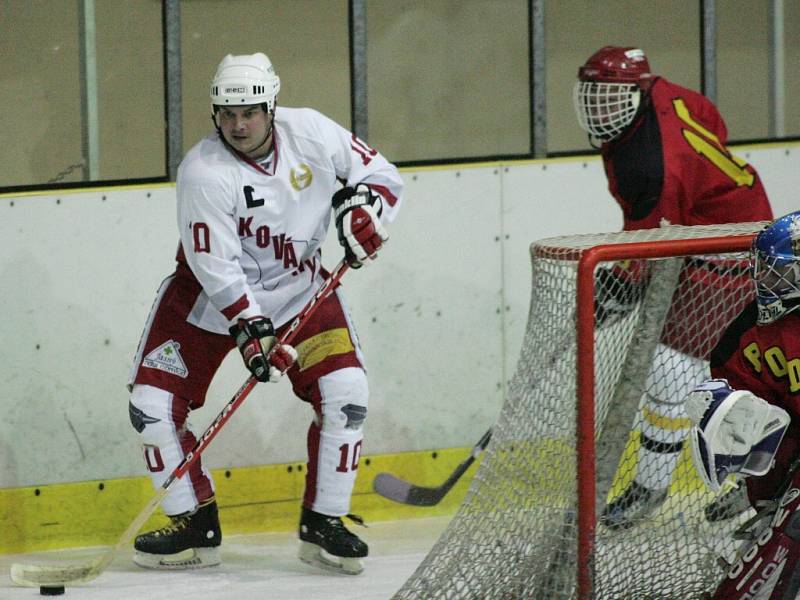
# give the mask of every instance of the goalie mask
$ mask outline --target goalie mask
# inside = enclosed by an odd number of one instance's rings
[[[604,141],[613,140],[632,124],[639,111],[643,90],[648,88],[652,76],[647,58],[641,49],[607,46],[594,53],[579,70],[578,78],[573,91],[573,102],[580,127],[595,138]]]
[[[694,425],[691,430],[690,435],[693,462],[697,471],[706,484],[718,493],[729,474],[740,477],[765,475],[772,466],[775,455],[790,423],[790,417],[786,411],[765,401],[746,390],[733,390],[725,379],[714,379],[697,386],[687,397],[686,410]]]
[[[796,211],[778,219],[761,231],[754,239],[751,250],[751,261],[752,273],[755,284],[758,309],[758,324],[763,325],[774,322],[800,306],[800,211]]]

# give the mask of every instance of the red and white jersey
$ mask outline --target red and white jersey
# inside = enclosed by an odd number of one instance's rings
[[[216,131],[190,149],[179,167],[177,181],[177,211],[180,236],[177,277],[196,278],[202,288],[187,321],[208,331],[225,334],[234,320],[259,315],[269,317],[277,328],[292,319],[311,297],[324,278],[321,274],[321,250],[332,216],[331,197],[339,187],[337,180],[351,187],[363,182],[383,198],[382,221],[393,221],[401,205],[403,184],[396,167],[350,132],[315,110],[277,107],[274,120],[273,149],[268,161],[258,164],[229,150]]]
[[[601,149],[610,191],[623,210],[624,230],[635,230],[659,227],[664,221],[677,225],[701,225],[768,220],[773,218],[766,193],[755,169],[727,149],[727,130],[723,120],[713,103],[701,94],[674,84],[663,78],[657,78],[645,100],[648,104],[634,126],[619,139],[604,144]]]

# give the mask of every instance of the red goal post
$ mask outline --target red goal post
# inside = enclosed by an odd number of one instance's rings
[[[707,367],[707,354],[727,325],[754,296],[746,256],[753,237],[766,223],[746,223],[692,227],[668,226],[650,230],[567,236],[542,240],[531,245],[532,275],[529,314],[520,356],[488,448],[461,507],[426,558],[393,600],[477,599],[564,600],[702,599],[723,575],[718,559],[730,560],[740,544],[731,535],[739,520],[709,524],[703,510],[713,498],[689,466],[683,453],[671,481],[668,498],[661,508],[631,528],[615,531],[596,521],[601,510],[632,478],[636,468],[637,428],[640,401],[654,384],[650,377],[664,345],[671,344]],[[595,306],[597,273],[625,261],[640,263],[644,290],[630,311],[596,324]],[[669,364],[666,376],[677,404],[689,390],[681,363]]]
[[[578,473],[594,473],[595,462],[594,363],[594,272],[601,262],[730,253],[747,251],[752,243],[753,232],[742,235],[704,238],[684,240],[671,240],[601,245],[589,249],[582,254],[578,262],[576,302],[577,390],[577,453]],[[577,588],[579,600],[588,600],[592,598],[591,560],[596,523],[595,488],[595,476],[578,477],[578,535]]]

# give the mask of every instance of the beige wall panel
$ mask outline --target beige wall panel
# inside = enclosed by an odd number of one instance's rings
[[[22,185],[47,182],[72,165],[81,164],[80,129],[80,99],[76,2],[48,2],[24,0],[3,0],[0,5],[0,103],[3,107],[2,134],[3,142],[0,146],[0,186]],[[80,181],[83,175],[79,169],[64,177],[64,181]]]
[[[718,35],[717,105],[727,124],[729,140],[763,138],[768,136],[769,118],[769,3],[746,0],[728,0],[717,3]]]
[[[368,2],[369,54],[368,82],[370,142],[394,160],[404,161],[529,153],[530,119],[528,65],[528,22],[527,3],[522,0],[442,0],[435,2],[402,0],[394,2]]]
[[[527,0],[396,0],[368,0],[368,72],[369,140],[395,162],[521,154],[531,151],[528,54],[529,17]],[[350,81],[347,0],[185,0],[181,2],[184,152],[211,131],[208,87],[217,65],[225,54],[264,51],[271,57],[282,80],[281,105],[314,107],[350,129]],[[77,1],[5,0],[0,5],[0,99],[7,108],[0,151],[0,187],[83,180],[81,137],[79,5]],[[545,3],[547,63],[548,151],[555,152],[588,150],[586,135],[578,128],[570,97],[579,64],[602,45],[640,45],[647,53],[654,71],[677,83],[700,90],[700,10],[697,2],[613,0],[573,0]],[[164,76],[160,1],[103,0],[95,2],[101,179],[159,177],[165,174]],[[768,136],[769,2],[718,1],[718,103],[733,141]],[[784,2],[785,68],[785,135],[800,136],[800,47],[800,1]]]
[[[597,50],[606,45],[641,47],[647,55],[652,71],[678,84],[694,89],[700,86],[699,10],[697,3],[662,0],[643,2],[632,0],[614,0],[603,2],[592,0],[572,0],[568,2],[545,2],[546,13],[548,146],[550,152],[589,149],[586,133],[579,128],[572,104],[572,90],[577,77],[578,68]]]
[[[785,117],[785,135],[790,136],[800,136],[800,6],[800,2],[794,1],[786,1],[784,10],[785,28],[784,32],[785,40],[785,67],[784,71],[786,112]]]
[[[98,94],[100,167],[100,178],[106,180],[157,177],[166,176],[166,133],[161,6],[159,2],[131,2],[127,0],[100,0],[95,2]]]
[[[213,130],[210,115],[209,87],[217,66],[225,55],[263,52],[269,56],[282,82],[278,98],[279,105],[315,108],[349,129],[350,125],[350,82],[347,0],[296,0],[289,2],[278,0],[194,0],[181,3],[181,26],[183,73],[183,148],[184,152]]]

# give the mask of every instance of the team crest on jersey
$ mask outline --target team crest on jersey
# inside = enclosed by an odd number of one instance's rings
[[[153,350],[143,359],[142,364],[145,367],[161,370],[183,378],[187,378],[188,370],[179,352],[180,344],[171,339]]]
[[[298,192],[310,186],[312,182],[313,176],[311,169],[307,164],[303,163],[298,166],[290,168],[290,182],[293,188]]]

